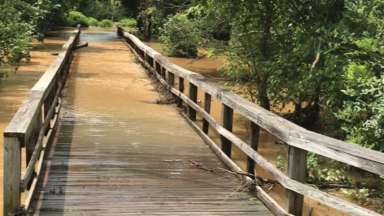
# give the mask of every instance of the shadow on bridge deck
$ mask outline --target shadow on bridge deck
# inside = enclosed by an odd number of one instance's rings
[[[257,199],[242,191],[239,179],[223,170],[224,166],[178,113],[177,108],[171,105],[160,105],[156,102],[160,96],[143,69],[135,60],[126,45],[115,37],[115,33],[91,34],[85,33],[82,37],[90,42],[89,47],[81,50],[76,54],[71,70],[71,74],[64,93],[64,102],[57,139],[46,161],[47,170],[34,204],[35,215],[249,215],[269,215],[268,210]]]

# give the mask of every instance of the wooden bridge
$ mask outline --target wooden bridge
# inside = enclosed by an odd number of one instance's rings
[[[303,197],[305,196],[350,215],[380,215],[371,211],[326,193],[306,183],[306,153],[312,152],[353,166],[380,176],[384,175],[384,154],[308,131],[272,113],[261,108],[207,80],[202,76],[170,63],[166,58],[144,44],[134,36],[119,28],[117,34],[121,38],[94,43],[88,48],[76,51],[80,46],[80,28],[67,42],[56,60],[32,89],[30,95],[11,121],[4,134],[4,215],[225,215],[303,215]],[[283,173],[257,152],[260,129],[265,130],[289,146],[288,174]],[[255,172],[256,164],[272,175],[278,183],[287,189],[288,204],[282,207],[263,190]],[[232,132],[234,111],[250,121],[249,141],[245,142]],[[175,98],[178,107],[156,104],[157,90],[145,72],[156,79]],[[248,156],[247,170],[242,170],[231,160],[232,144]],[[214,98],[222,103],[221,121],[217,122],[211,114],[211,103]],[[219,145],[207,135],[210,129],[221,135]],[[127,93],[124,98],[115,95],[116,88],[122,88]],[[199,91],[204,92],[203,105],[198,103]],[[204,118],[202,126],[198,125],[197,116]],[[97,91],[97,98],[88,98]],[[96,62],[101,55],[104,62]],[[108,77],[111,82],[104,81]]]

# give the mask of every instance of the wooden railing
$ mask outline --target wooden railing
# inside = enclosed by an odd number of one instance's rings
[[[240,150],[248,156],[248,166],[246,172],[254,174],[255,163],[272,175],[282,186],[288,190],[288,202],[286,208],[280,207],[260,186],[256,185],[256,194],[275,215],[302,215],[303,207],[303,197],[306,196],[345,213],[352,215],[381,215],[374,212],[324,192],[305,183],[306,177],[306,156],[308,151],[353,166],[380,176],[384,176],[384,154],[379,152],[364,148],[358,145],[348,143],[309,131],[277,115],[262,108],[231,92],[224,89],[216,84],[209,81],[201,75],[190,71],[171,63],[163,56],[143,43],[133,35],[118,27],[117,34],[125,39],[134,53],[145,67],[154,74],[157,78],[177,99],[179,107],[184,103],[188,106],[187,119],[194,127],[213,150],[230,168],[237,172],[244,172],[230,159],[232,144],[236,145]],[[260,127],[269,133],[288,145],[288,175],[282,172],[260,154],[257,150]],[[250,121],[250,142],[245,142],[232,132],[234,111],[238,113]],[[216,97],[222,104],[221,124],[217,122],[210,114],[212,97]],[[217,131],[221,138],[221,150],[208,135],[209,126]],[[205,93],[204,108],[200,107],[197,102],[198,89]],[[196,123],[196,116],[197,112],[204,118],[202,130]],[[188,94],[184,93],[186,81],[189,86]],[[178,78],[178,86],[174,84]]]
[[[18,215],[24,213],[29,209],[38,181],[40,175],[47,146],[51,142],[58,117],[59,110],[61,105],[61,93],[66,80],[72,58],[72,53],[78,43],[80,34],[80,27],[75,32],[63,46],[63,50],[55,61],[48,69],[34,86],[26,100],[18,110],[7,127],[4,132],[4,181],[3,192],[4,202],[3,207],[4,215]],[[25,160],[26,162],[25,167],[21,162]],[[21,194],[26,194],[22,201]]]

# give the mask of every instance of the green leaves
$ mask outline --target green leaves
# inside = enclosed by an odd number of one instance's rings
[[[26,58],[31,47],[30,45],[33,28],[32,24],[25,22],[22,18],[22,13],[16,9],[14,5],[8,4],[0,5],[0,66],[7,64],[16,64],[21,61],[25,56]]]
[[[177,14],[174,16],[169,18],[167,22],[164,25],[160,39],[165,43],[168,54],[172,56],[185,57],[197,57],[199,43],[200,33],[193,22],[189,20],[186,14]]]

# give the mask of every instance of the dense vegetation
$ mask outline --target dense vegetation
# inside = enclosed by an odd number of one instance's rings
[[[46,31],[52,26],[72,26],[76,25],[110,27],[116,24],[132,29],[137,27],[139,36],[146,40],[159,39],[164,42],[168,53],[173,56],[196,57],[200,47],[226,55],[226,65],[222,68],[223,74],[234,85],[240,86],[248,97],[266,109],[275,110],[284,107],[292,107],[285,117],[307,128],[376,150],[384,152],[384,0],[320,0],[316,1],[302,0],[174,0],[70,0],[66,1],[52,0],[14,0],[0,3],[0,68],[5,65],[15,64],[28,57],[32,37],[43,38]],[[332,169],[321,169],[322,159],[311,154],[308,161],[309,175],[313,182],[324,181],[345,183],[351,181],[342,174],[349,169],[336,163]]]

